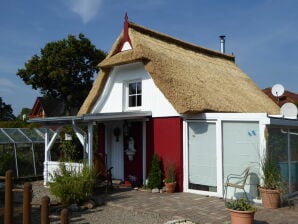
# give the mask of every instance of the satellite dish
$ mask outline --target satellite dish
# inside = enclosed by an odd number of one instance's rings
[[[298,110],[295,104],[289,102],[287,103],[286,103],[282,106],[280,110],[281,114],[285,117],[292,118],[297,118]]]
[[[271,91],[272,95],[276,97],[279,97],[283,95],[284,93],[284,87],[280,84],[276,84],[272,87]]]

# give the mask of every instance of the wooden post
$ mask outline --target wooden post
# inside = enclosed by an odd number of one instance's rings
[[[24,184],[23,201],[23,224],[31,224],[31,203],[32,197],[31,199],[32,191],[32,184],[30,183],[26,183]]]
[[[50,223],[49,216],[49,210],[50,198],[48,196],[44,196],[43,198],[42,196],[41,203],[41,224],[48,224]]]
[[[12,190],[13,186],[13,172],[12,170],[8,170],[5,174],[5,195],[4,214],[4,224],[12,224],[13,222],[13,194]]]
[[[69,210],[65,208],[61,210],[60,218],[61,220],[61,224],[69,224]]]

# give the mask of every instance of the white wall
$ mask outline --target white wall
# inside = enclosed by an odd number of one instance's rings
[[[142,107],[138,108],[138,110],[143,111],[151,111],[153,117],[179,116],[179,115],[160,90],[158,89],[150,75],[145,69],[143,63],[133,63],[135,64],[124,65],[115,67],[111,72],[103,91],[102,95],[100,96],[91,112],[92,113],[102,113],[121,112],[125,111],[125,106],[124,85],[127,81],[142,80]]]

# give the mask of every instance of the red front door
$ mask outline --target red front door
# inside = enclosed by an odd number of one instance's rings
[[[143,147],[142,134],[142,122],[129,122],[128,124],[127,122],[128,130],[127,134],[128,135],[124,136],[124,177],[125,179],[131,181],[134,186],[138,186],[142,184],[143,182],[143,165],[142,161],[143,159],[143,155],[142,151],[143,151],[142,145]],[[135,154],[130,158],[129,159],[128,153],[126,153],[129,148],[131,152],[135,149]],[[130,148],[134,147],[134,149],[132,150]]]

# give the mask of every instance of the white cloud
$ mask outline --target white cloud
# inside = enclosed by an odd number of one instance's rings
[[[16,89],[18,88],[18,86],[14,84],[14,83],[9,80],[4,78],[0,78],[0,92],[11,92]]]
[[[85,23],[86,23],[92,20],[96,16],[100,9],[102,2],[102,0],[69,0],[67,3],[70,10],[79,15],[83,21]]]

